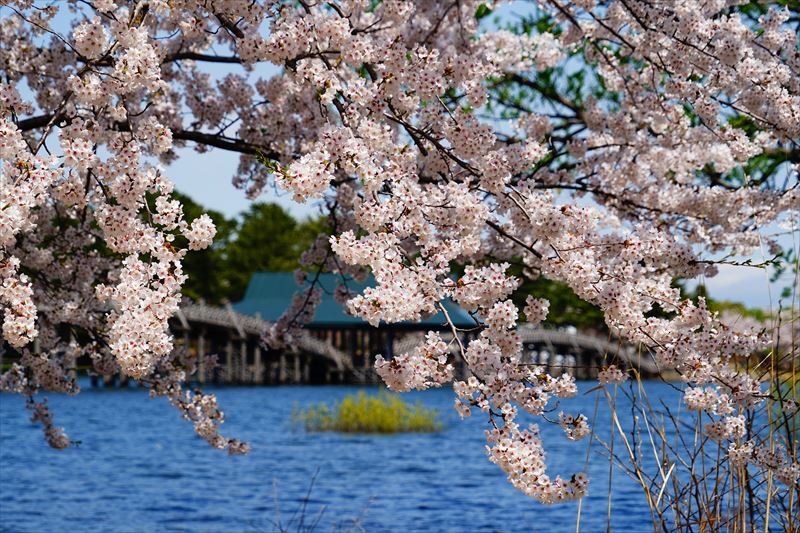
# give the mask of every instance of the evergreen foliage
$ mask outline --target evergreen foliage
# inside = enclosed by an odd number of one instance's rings
[[[205,212],[213,219],[217,231],[213,245],[207,249],[189,252],[183,262],[184,270],[188,277],[182,293],[194,300],[203,300],[211,304],[218,305],[225,301],[237,301],[242,299],[249,280],[254,272],[292,271],[299,267],[299,257],[320,234],[326,231],[324,219],[312,219],[298,221],[276,203],[254,203],[236,218],[228,219],[222,213],[207,209],[182,193],[173,194],[183,204],[186,220],[190,222]]]

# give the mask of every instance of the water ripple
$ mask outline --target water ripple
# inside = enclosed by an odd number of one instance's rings
[[[411,398],[441,411],[445,429],[441,434],[384,436],[313,434],[292,430],[290,422],[291,407],[337,399],[356,390],[352,387],[225,388],[216,390],[226,414],[224,433],[251,441],[252,453],[243,457],[230,457],[202,443],[166,402],[148,399],[145,390],[94,390],[87,387],[79,397],[53,396],[49,400],[59,426],[65,427],[71,438],[82,441],[79,447],[59,452],[46,447],[39,429],[29,422],[22,397],[0,394],[0,533],[100,532],[123,533],[182,531],[218,533],[273,531],[277,521],[286,526],[304,505],[307,519],[314,521],[321,512],[318,531],[331,531],[360,517],[365,531],[466,532],[573,532],[577,504],[541,506],[513,489],[501,471],[485,459],[483,433],[487,422],[478,415],[461,422],[452,408],[452,390],[435,390],[409,394]],[[613,530],[638,531],[650,524],[645,499],[636,483],[619,473],[612,481]],[[598,453],[589,463],[590,493],[584,502],[580,529],[588,532],[606,530],[607,461]],[[558,428],[548,425],[541,429],[553,474],[568,476],[583,467],[587,443],[566,443]],[[594,397],[578,396],[563,407],[573,412],[593,412]],[[649,394],[675,401],[675,392],[662,384],[651,384]],[[313,478],[310,498],[305,501]]]

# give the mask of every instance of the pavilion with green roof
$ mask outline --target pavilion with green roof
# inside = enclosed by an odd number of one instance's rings
[[[334,292],[341,279],[338,274],[324,273],[319,276],[318,285],[323,291],[321,302],[317,309],[313,320],[304,328],[317,339],[329,343],[338,349],[349,354],[355,366],[369,368],[373,356],[380,353],[391,358],[396,337],[419,331],[450,331],[450,327],[441,312],[417,322],[403,322],[391,324],[381,323],[379,327],[374,327],[364,320],[348,313],[342,304],[335,301]],[[296,292],[309,286],[310,281],[300,288],[295,282],[294,274],[290,272],[258,272],[252,276],[243,299],[231,306],[236,312],[244,315],[257,316],[268,322],[275,322],[290,305]],[[452,301],[447,300],[442,303],[455,327],[466,329],[474,328],[476,323],[470,314]],[[359,283],[351,279],[347,280],[348,289],[356,293],[376,284],[371,274],[365,282]]]
[[[232,305],[234,310],[245,315],[259,315],[263,320],[275,322],[289,306],[295,293],[300,290],[309,286],[308,282],[302,287],[298,287],[294,280],[294,274],[290,272],[259,272],[252,275],[243,300]],[[317,308],[314,321],[306,327],[313,328],[371,328],[370,324],[359,317],[350,315],[341,304],[335,301],[333,293],[341,279],[338,274],[321,273],[318,282],[323,291],[321,303]],[[449,328],[443,314],[440,312],[419,322],[403,322],[395,324],[381,324],[381,328],[424,330]],[[468,328],[475,326],[475,321],[465,310],[450,300],[445,300],[443,304],[450,318],[457,327]],[[371,274],[363,284],[348,278],[347,285],[352,292],[359,293],[376,283]]]
[[[375,355],[380,354],[387,359],[418,347],[425,331],[443,331],[443,338],[452,340],[450,326],[441,312],[417,322],[381,323],[377,328],[362,319],[350,315],[333,297],[341,278],[334,274],[322,274],[317,281],[324,293],[313,320],[294,336],[288,349],[264,346],[263,334],[290,306],[295,294],[309,285],[298,287],[291,272],[261,272],[253,275],[243,300],[223,307],[210,306],[200,302],[184,301],[170,324],[178,345],[184,347],[187,361],[195,361],[196,370],[191,379],[200,384],[210,382],[222,384],[283,384],[374,383],[381,382],[372,365]],[[554,376],[566,372],[585,379],[593,379],[610,361],[627,368],[637,368],[641,376],[656,376],[661,372],[651,354],[642,354],[640,347],[623,344],[618,340],[572,331],[528,327],[519,329],[523,350],[519,363],[541,367]],[[446,300],[443,304],[450,319],[459,330],[459,344],[465,346],[481,333],[473,316],[452,302]],[[451,361],[456,379],[466,379],[470,371],[456,345],[451,343]],[[348,289],[357,293],[375,284],[374,278],[370,277],[363,283],[347,280]]]

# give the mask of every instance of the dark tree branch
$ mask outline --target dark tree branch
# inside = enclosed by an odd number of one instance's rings
[[[230,33],[234,36],[240,39],[244,38],[244,34],[240,28],[224,14],[216,13],[215,12],[215,16],[223,27]]]
[[[487,220],[486,222],[488,226],[489,226],[502,236],[507,238],[530,252],[539,259],[543,258],[542,254],[531,246],[518,239],[518,238],[505,231],[500,225],[495,222],[491,220]]]
[[[240,58],[235,56],[221,56],[211,55],[187,51],[183,52],[179,52],[166,56],[163,62],[165,63],[183,60],[189,60],[220,63],[229,63],[238,64],[242,62]]]
[[[16,124],[19,129],[23,132],[44,127],[53,119],[53,114],[45,114],[18,121]],[[58,123],[62,121],[64,117],[63,116],[55,118],[54,123]]]
[[[235,152],[253,155],[260,153],[271,159],[278,159],[279,155],[263,146],[247,142],[242,140],[204,132],[185,130],[172,130],[173,139],[193,142]],[[18,121],[16,125],[23,132],[45,127],[50,123],[57,124],[69,119],[64,115],[55,116],[51,114],[46,114]],[[118,122],[113,125],[116,130],[125,132],[130,131],[130,124],[126,122]]]
[[[202,132],[183,130],[173,130],[173,139],[184,140],[206,145],[230,151],[247,154],[254,155],[260,152],[270,159],[278,159],[279,155],[263,146],[246,142],[241,140]]]
[[[553,87],[544,85],[536,80],[521,75],[517,73],[507,73],[504,80],[519,84],[534,90],[543,96],[568,108],[574,112],[576,116],[581,117],[583,110],[574,102],[555,91]]]

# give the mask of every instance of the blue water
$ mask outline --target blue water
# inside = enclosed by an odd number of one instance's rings
[[[225,434],[247,440],[253,447],[249,455],[233,457],[209,448],[163,399],[150,400],[142,389],[109,390],[85,388],[78,397],[52,395],[49,401],[57,421],[80,446],[62,451],[52,450],[44,442],[39,427],[31,424],[21,396],[0,394],[0,532],[228,532],[291,531],[316,531],[349,531],[355,525],[366,531],[574,532],[578,502],[544,506],[513,490],[500,469],[488,461],[484,452],[486,420],[480,413],[462,422],[452,407],[452,389],[408,393],[408,398],[439,409],[446,429],[441,433],[384,436],[313,434],[291,428],[291,407],[339,399],[357,387],[222,388],[215,390],[226,413]],[[616,469],[611,483],[612,531],[652,531],[645,498],[639,485]],[[606,531],[609,464],[597,442],[593,443],[589,460],[590,494],[582,502],[580,532]],[[541,424],[551,475],[568,476],[584,468],[589,438],[577,443],[565,440],[559,426]],[[592,419],[597,391],[564,402],[561,408],[569,412],[583,412]],[[665,383],[647,384],[651,401],[661,398],[676,406],[678,394]],[[611,421],[602,403],[594,425],[599,433],[609,436]],[[587,382],[580,385],[583,393],[597,384]],[[304,512],[301,505],[311,490]],[[625,400],[619,400],[623,414]]]

